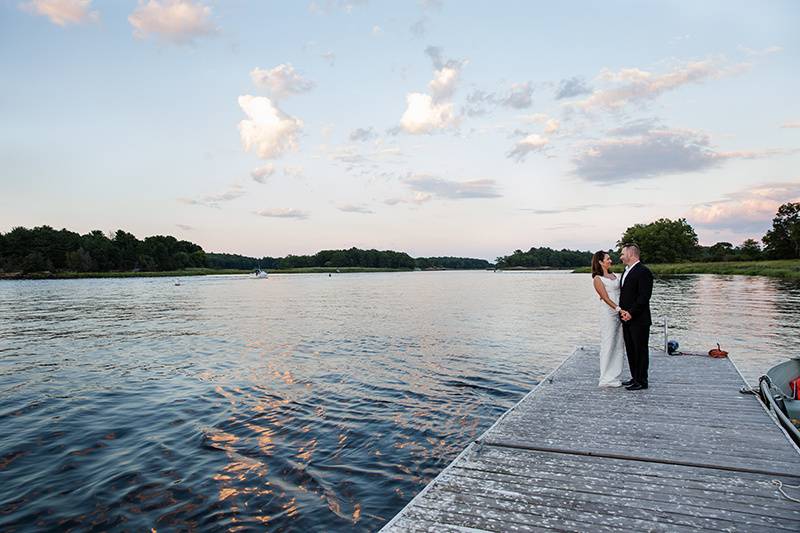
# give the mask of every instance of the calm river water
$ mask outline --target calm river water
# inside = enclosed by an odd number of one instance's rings
[[[597,344],[598,311],[589,276],[565,273],[417,272],[409,273],[321,275],[273,275],[265,281],[236,276],[184,278],[180,287],[167,278],[0,282],[0,529],[151,530],[375,530],[389,519],[448,462],[579,345]],[[718,340],[750,381],[800,346],[800,284],[772,279],[705,275],[656,280],[653,316],[668,316],[682,349],[708,351]],[[653,327],[652,346],[663,343],[659,328]]]

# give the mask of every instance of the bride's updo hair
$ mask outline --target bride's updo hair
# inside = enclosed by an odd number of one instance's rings
[[[608,252],[603,250],[601,250],[594,253],[592,259],[591,265],[592,275],[592,279],[596,276],[603,276],[603,269],[601,264]]]

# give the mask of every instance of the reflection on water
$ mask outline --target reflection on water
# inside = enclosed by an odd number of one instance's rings
[[[163,279],[13,281],[0,285],[0,530],[54,528],[146,530],[152,528],[315,530],[374,530],[391,517],[448,462],[578,345],[597,343],[597,309],[588,275],[552,273],[437,272],[429,273],[270,276],[269,280],[223,277],[191,278],[178,287]],[[785,281],[745,277],[691,276],[657,280],[653,316],[667,316],[682,349],[706,351],[719,341],[750,381],[797,349],[800,338],[800,284]],[[653,346],[661,345],[660,329],[654,325]]]

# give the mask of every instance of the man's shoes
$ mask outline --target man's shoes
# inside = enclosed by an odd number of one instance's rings
[[[649,387],[647,385],[643,385],[635,382],[630,385],[625,387],[626,389],[630,391],[641,390],[647,389]]]
[[[624,386],[626,387],[631,385],[635,383],[635,381],[634,379],[630,379],[622,382],[622,386]]]

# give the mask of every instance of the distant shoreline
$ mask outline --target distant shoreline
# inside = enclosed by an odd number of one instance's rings
[[[800,260],[794,259],[790,260],[754,261],[720,262],[701,262],[658,264],[647,264],[648,268],[657,276],[681,275],[686,274],[708,274],[731,275],[762,276],[786,279],[800,279]],[[591,267],[581,267],[573,270],[573,273],[591,273]],[[622,272],[622,266],[616,265],[613,271]]]
[[[203,276],[212,275],[237,275],[254,273],[253,269],[225,269],[194,268],[185,270],[165,271],[121,271],[99,272],[62,272],[0,273],[0,280],[37,280],[60,279],[88,279],[123,278],[170,277]],[[310,267],[308,268],[280,269],[268,270],[269,274],[317,273],[343,273],[376,272],[410,272],[410,269],[369,268],[365,267]]]
[[[656,276],[663,276],[693,274],[706,274],[763,276],[786,279],[800,279],[800,260],[776,260],[772,261],[712,262],[677,263],[667,264],[651,264],[647,265]],[[0,273],[0,280],[92,279],[116,278],[173,277],[252,274],[255,270],[247,269],[226,269],[193,268],[184,270],[147,272],[139,271],[81,272],[62,272]],[[365,267],[307,267],[288,269],[268,269],[269,274],[331,273],[412,272],[412,269],[371,268]],[[567,271],[573,273],[591,273],[590,267],[513,267],[496,269],[500,272],[550,271]],[[478,271],[495,269],[455,269],[431,268],[423,271]],[[623,271],[621,265],[614,265],[613,270],[617,272]]]

